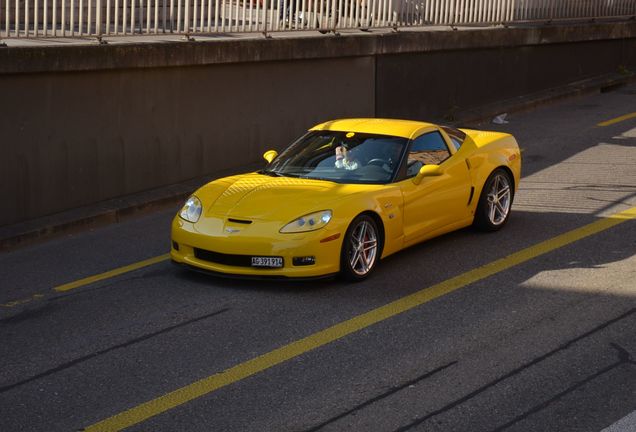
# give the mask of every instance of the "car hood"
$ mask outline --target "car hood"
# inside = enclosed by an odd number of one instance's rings
[[[349,185],[336,183],[328,181],[283,177],[273,177],[256,173],[248,174],[221,179],[210,183],[197,192],[204,205],[204,216],[214,218],[223,217],[249,221],[264,220],[287,222],[308,213],[331,208],[335,202],[370,185]]]

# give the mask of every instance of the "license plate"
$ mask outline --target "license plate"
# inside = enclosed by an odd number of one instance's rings
[[[251,257],[251,265],[254,267],[267,267],[278,268],[283,267],[283,257]]]

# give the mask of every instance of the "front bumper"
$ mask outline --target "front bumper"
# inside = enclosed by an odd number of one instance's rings
[[[337,273],[340,267],[340,252],[344,234],[336,228],[327,227],[312,232],[293,234],[281,234],[274,229],[279,225],[259,224],[238,227],[238,232],[228,232],[215,226],[206,226],[200,223],[194,224],[184,221],[177,216],[172,223],[172,239],[171,258],[175,263],[184,264],[202,270],[229,275],[265,278],[271,277],[312,278],[331,275]],[[283,257],[283,268],[252,267],[240,259],[241,265],[231,265],[200,258],[207,254],[195,253],[195,249],[226,255],[230,257],[242,256]],[[311,265],[294,265],[294,257],[315,257],[315,263]],[[330,241],[320,242],[331,237],[338,237]]]

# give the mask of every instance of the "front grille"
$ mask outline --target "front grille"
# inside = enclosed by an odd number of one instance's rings
[[[197,259],[224,265],[255,268],[262,268],[266,269],[268,267],[252,267],[252,255],[245,255],[227,254],[205,250],[204,249],[194,248],[194,254]]]

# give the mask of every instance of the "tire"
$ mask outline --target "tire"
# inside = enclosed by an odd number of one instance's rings
[[[382,240],[381,235],[376,222],[372,217],[363,214],[356,217],[350,225],[347,231],[342,245],[341,254],[341,258],[340,273],[343,278],[349,281],[361,281],[367,278],[372,272],[380,258]]]
[[[514,195],[514,184],[508,172],[501,168],[497,168],[487,179],[482,190],[478,204],[473,225],[478,229],[491,232],[501,229],[507,222],[509,218]]]

